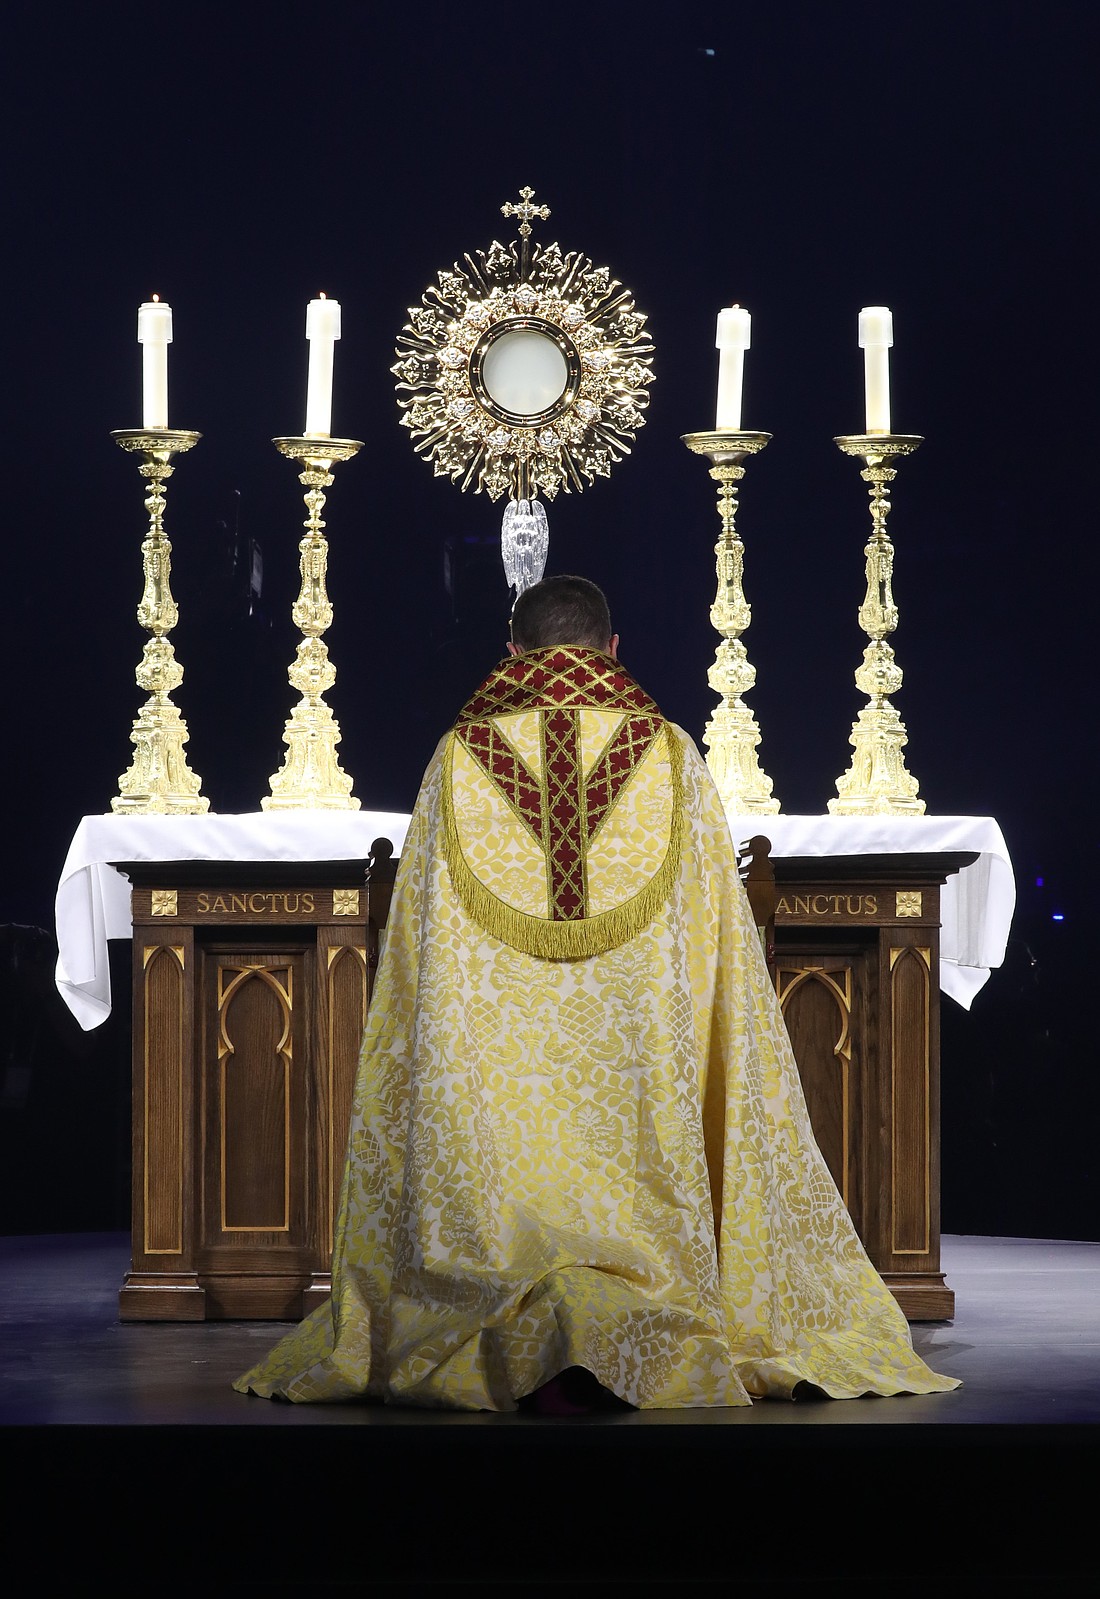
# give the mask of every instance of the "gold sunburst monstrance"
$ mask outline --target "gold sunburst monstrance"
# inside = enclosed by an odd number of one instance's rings
[[[502,206],[504,215],[520,217],[519,241],[467,254],[427,289],[399,336],[393,368],[402,424],[410,430],[417,452],[462,489],[523,502],[542,492],[548,500],[610,474],[612,464],[630,452],[630,441],[644,423],[654,348],[645,331],[646,319],[621,283],[579,251],[563,252],[557,243],[530,246],[531,218],[549,216],[549,207],[532,205],[533,189],[523,188],[520,203]]]

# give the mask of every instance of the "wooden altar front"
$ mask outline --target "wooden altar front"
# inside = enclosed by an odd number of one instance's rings
[[[940,891],[948,876],[977,859],[973,852],[774,858],[774,920],[769,935],[769,962],[797,1062],[815,1135],[867,1252],[911,1322],[949,1320],[954,1316],[954,1293],[946,1283],[940,1265],[940,1146],[939,967]]]
[[[119,1295],[122,1320],[298,1319],[328,1295],[331,1246],[360,1041],[395,873],[391,845],[380,838],[369,861],[231,863],[206,861],[113,863],[132,883],[133,959],[132,1262]],[[816,1138],[873,1263],[912,1322],[951,1319],[955,1300],[940,1267],[939,1168],[939,893],[948,876],[977,858],[972,852],[770,858],[766,838],[742,844],[742,869],[795,1053]]]
[[[298,1319],[328,1296],[331,1246],[355,1071],[393,880],[392,845],[379,839],[369,861],[239,863],[206,861],[112,862],[132,883],[133,958],[132,1257],[120,1294],[121,1320]]]

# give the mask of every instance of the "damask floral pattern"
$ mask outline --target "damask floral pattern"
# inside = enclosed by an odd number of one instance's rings
[[[287,1334],[235,1388],[307,1403],[365,1398],[412,1405],[505,1411],[565,1366],[583,1365],[618,1396],[641,1408],[746,1406],[756,1397],[787,1397],[803,1379],[834,1397],[951,1390],[956,1380],[932,1372],[913,1351],[907,1321],[865,1254],[813,1138],[792,1052],[765,967],[714,783],[690,738],[673,729],[683,751],[684,833],[680,870],[667,906],[643,932],[599,956],[551,962],[514,950],[483,931],[457,903],[442,850],[442,751],[430,767],[406,839],[358,1076],[335,1251],[332,1300]]]

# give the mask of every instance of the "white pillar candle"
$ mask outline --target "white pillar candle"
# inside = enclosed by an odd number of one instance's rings
[[[334,343],[341,335],[341,304],[322,295],[307,304],[306,319],[306,336],[309,346],[305,436],[331,436],[331,424]]]
[[[719,311],[716,335],[716,346],[719,351],[719,367],[715,430],[741,430],[744,352],[750,345],[750,332],[751,320],[749,312],[738,305]]]
[[[143,350],[143,428],[147,430],[163,430],[168,428],[168,345],[172,340],[172,308],[154,295],[151,301],[142,303],[138,311],[138,340]]]
[[[859,344],[865,353],[865,386],[866,432],[888,434],[890,430],[889,351],[892,344],[892,313],[886,307],[864,307],[859,314]]]

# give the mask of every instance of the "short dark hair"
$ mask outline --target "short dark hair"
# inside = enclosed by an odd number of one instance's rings
[[[606,597],[597,585],[580,576],[565,574],[546,578],[523,591],[518,597],[512,610],[511,629],[513,643],[522,651],[554,645],[578,645],[601,651],[607,650],[612,634],[610,615]]]

